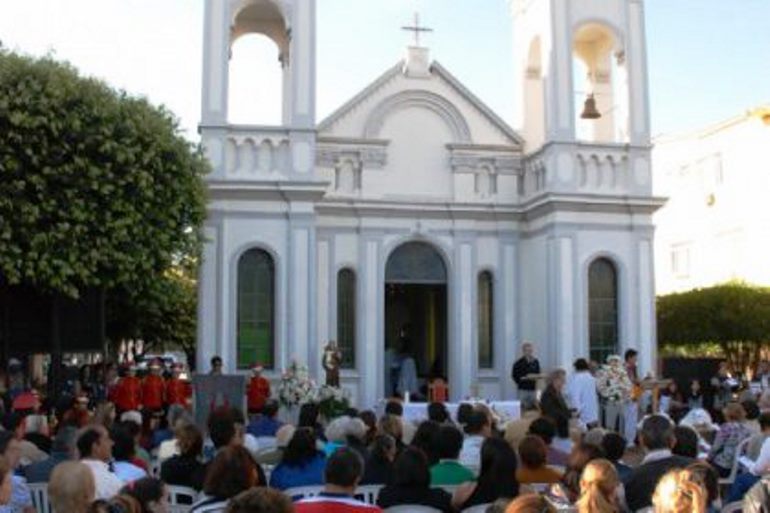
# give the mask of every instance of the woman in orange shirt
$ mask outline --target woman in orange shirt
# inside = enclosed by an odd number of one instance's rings
[[[532,435],[527,435],[519,444],[518,450],[519,454],[520,465],[516,473],[516,479],[521,484],[548,484],[560,482],[562,476],[560,472],[546,465],[547,449],[545,443],[540,437]]]

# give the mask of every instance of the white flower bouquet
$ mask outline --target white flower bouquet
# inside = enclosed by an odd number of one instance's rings
[[[317,398],[317,387],[314,381],[310,378],[307,366],[301,365],[293,360],[288,369],[284,369],[278,388],[278,395],[279,403],[284,406],[289,408],[312,402],[316,402]]]

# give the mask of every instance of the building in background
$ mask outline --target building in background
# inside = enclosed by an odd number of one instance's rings
[[[474,394],[492,399],[510,397],[515,393],[508,374],[524,340],[532,340],[544,369],[570,366],[575,358],[588,355],[598,360],[631,347],[639,349],[642,374],[655,367],[655,335],[652,213],[663,203],[652,192],[644,12],[642,0],[511,0],[515,52],[498,66],[512,66],[518,78],[516,128],[509,127],[415,41],[406,56],[321,123],[315,120],[315,0],[206,0],[201,136],[213,169],[207,180],[210,201],[199,287],[198,366],[206,370],[210,356],[221,355],[227,372],[244,371],[260,361],[268,379],[276,379],[293,359],[309,366],[313,377],[322,378],[322,351],[328,340],[336,340],[342,355],[341,381],[359,407],[371,407],[389,393],[390,363],[401,349],[415,360],[420,377],[445,376],[452,401]],[[283,77],[283,122],[277,126],[233,124],[228,109],[228,79],[231,44],[249,32],[264,34],[276,44]],[[350,44],[366,45],[365,29],[350,35]],[[495,80],[497,70],[490,66],[488,80]]]
[[[728,120],[691,133],[662,137],[655,141],[653,160],[655,195],[668,198],[667,204],[654,215],[656,229],[655,244],[656,292],[662,294],[710,286],[732,280],[742,280],[751,284],[770,286],[770,149],[770,106],[762,106]]]

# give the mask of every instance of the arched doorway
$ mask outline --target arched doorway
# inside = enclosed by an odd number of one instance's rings
[[[397,383],[397,370],[391,367],[391,362],[398,362],[402,355],[409,355],[414,358],[419,379],[422,385],[430,378],[439,376],[447,378],[447,269],[443,259],[433,246],[423,242],[414,241],[402,244],[393,251],[387,260],[385,276],[385,384],[385,396],[391,395]]]

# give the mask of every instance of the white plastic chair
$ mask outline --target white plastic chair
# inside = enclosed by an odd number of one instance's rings
[[[375,505],[380,491],[382,489],[382,485],[362,485],[357,487],[354,496],[359,499],[368,504]]]
[[[441,513],[441,510],[434,508],[426,506],[418,505],[399,505],[384,509],[384,513]]]
[[[276,437],[264,436],[255,437],[256,442],[258,451],[271,450],[277,448],[277,441]]]
[[[169,494],[169,513],[186,513],[190,510],[192,505],[198,500],[199,496],[198,492],[192,488],[188,487],[169,485],[167,487]]]
[[[736,478],[739,468],[739,459],[743,454],[750,440],[750,437],[740,442],[736,448],[729,476],[726,478],[719,478],[719,486],[726,488],[733,484]]]
[[[441,485],[439,486],[435,486],[435,488],[440,488],[444,490],[450,494],[450,495],[454,495],[455,491],[459,488],[460,485]]]
[[[284,490],[284,494],[290,497],[294,501],[310,497],[314,497],[318,495],[323,491],[324,487],[321,485],[314,485],[312,486],[305,486],[289,488]]]
[[[720,513],[741,513],[743,510],[743,501],[736,501],[725,505],[720,511]]]
[[[51,513],[52,511],[48,495],[47,483],[30,483],[28,486],[31,492],[32,502],[36,512],[39,513]]]

